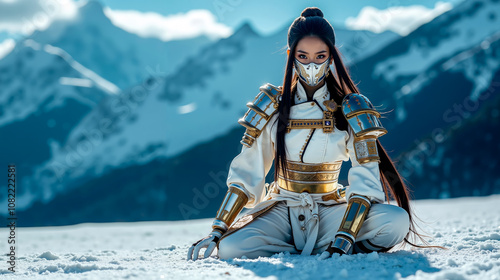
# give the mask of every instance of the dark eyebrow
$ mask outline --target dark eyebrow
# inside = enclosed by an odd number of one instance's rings
[[[308,53],[302,50],[297,50],[297,52],[308,54]],[[317,52],[317,54],[327,52],[326,50],[322,50],[322,51]]]

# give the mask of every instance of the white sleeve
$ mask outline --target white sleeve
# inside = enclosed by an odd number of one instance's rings
[[[253,144],[249,147],[243,145],[240,153],[233,159],[229,168],[228,177],[226,182],[228,187],[233,184],[243,187],[249,197],[249,199],[245,207],[248,208],[252,208],[260,202],[262,201],[265,196],[265,178],[272,165],[274,157],[274,144],[271,137],[271,127],[274,123],[278,114],[275,114],[269,121],[263,130],[260,136],[256,138]]]
[[[348,173],[348,183],[349,185],[346,190],[346,199],[348,200],[351,194],[356,194],[366,196],[372,201],[381,202],[385,202],[385,194],[382,186],[379,169],[379,163],[376,161],[360,164],[357,160],[354,149],[354,136],[351,128],[348,125],[349,138],[347,142],[347,148],[352,166]]]

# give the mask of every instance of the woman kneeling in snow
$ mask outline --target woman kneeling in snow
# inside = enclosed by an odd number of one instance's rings
[[[212,226],[213,230],[208,236],[193,244],[188,253],[188,259],[197,260],[200,249],[205,248],[204,257],[208,257],[217,245],[219,258],[225,259],[245,256],[251,259],[286,251],[295,254],[309,255],[321,253],[327,258],[334,253],[347,254],[363,252],[386,251],[402,241],[410,243],[407,238],[410,233],[415,233],[406,186],[378,138],[386,133],[379,120],[380,116],[367,97],[359,93],[341,60],[339,51],[335,46],[334,30],[318,8],[306,8],[290,27],[288,33],[288,57],[283,86],[264,85],[244,116],[238,122],[247,128],[241,142],[244,147],[231,163],[227,180],[228,190]],[[349,185],[345,187],[337,182],[342,162],[348,160],[352,163],[348,176]],[[265,178],[273,163],[275,172],[272,184],[265,184]],[[233,223],[243,207],[252,208],[248,213]],[[399,206],[387,204],[390,193]],[[330,67],[333,62],[336,76]]]

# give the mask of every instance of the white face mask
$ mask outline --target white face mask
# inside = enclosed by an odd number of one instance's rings
[[[325,78],[329,70],[330,56],[324,63],[318,64],[312,62],[308,64],[304,64],[299,61],[295,58],[294,65],[295,69],[298,74],[300,79],[302,80],[310,86],[316,86]]]

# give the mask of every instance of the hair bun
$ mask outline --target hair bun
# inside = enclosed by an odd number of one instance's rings
[[[317,16],[322,17],[324,16],[322,11],[319,8],[315,7],[307,7],[309,8],[304,9],[301,14],[302,17],[308,17]]]

